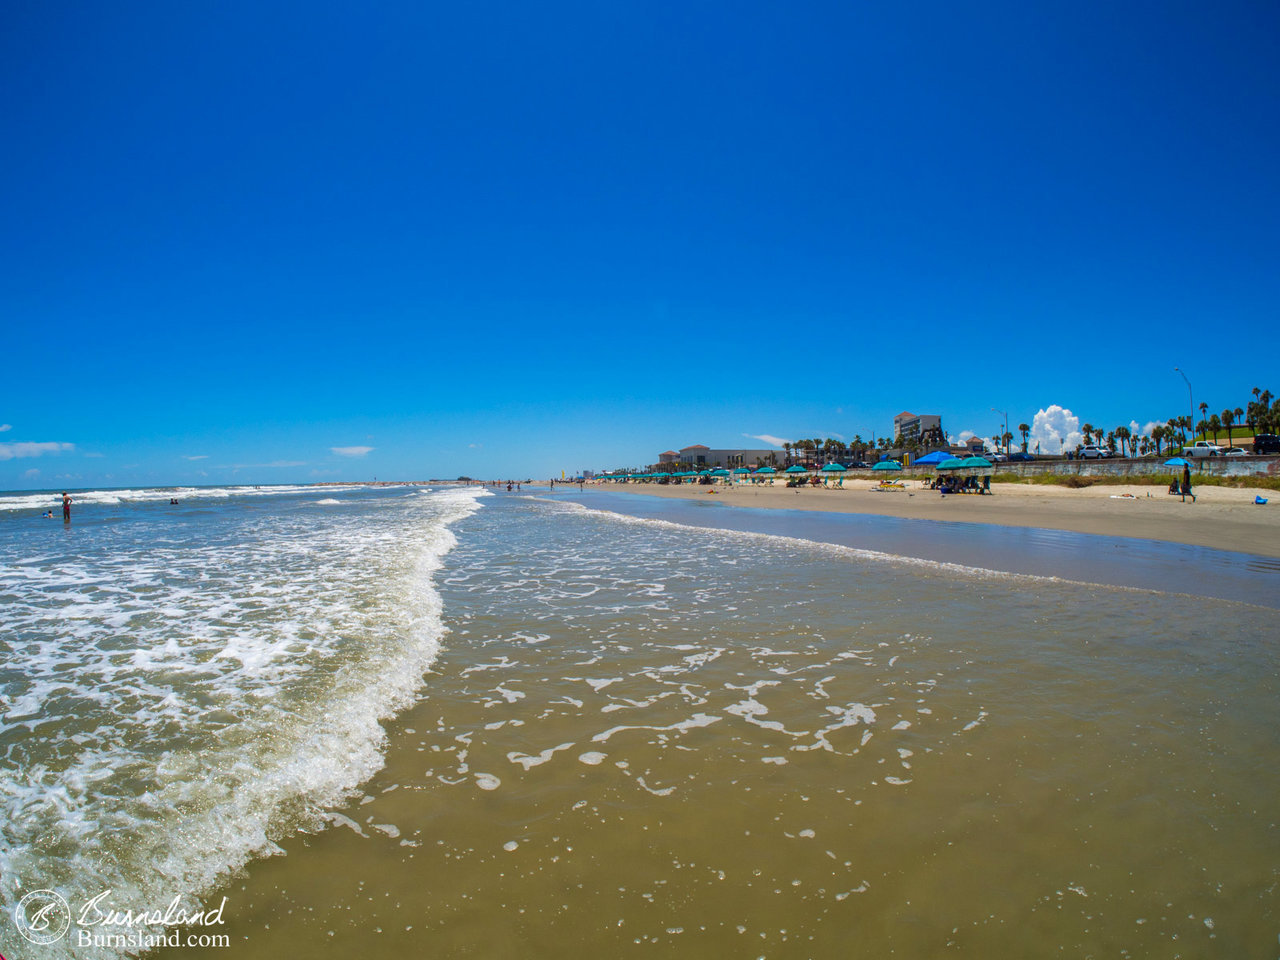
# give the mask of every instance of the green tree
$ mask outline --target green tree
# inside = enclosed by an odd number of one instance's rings
[[[1094,429],[1093,425],[1090,423],[1086,423],[1082,426],[1081,431],[1083,436],[1084,444],[1092,444],[1092,437]]]
[[[1120,446],[1121,457],[1125,456],[1126,450],[1126,446],[1131,436],[1131,432],[1128,427],[1121,425],[1114,429],[1114,436]]]
[[[1226,431],[1228,439],[1228,446],[1231,446],[1232,432],[1232,428],[1235,422],[1236,415],[1236,411],[1229,408],[1223,411],[1221,415],[1222,424]]]
[[[1031,426],[1025,423],[1020,423],[1018,426],[1018,430],[1021,434],[1022,438],[1021,442],[1022,452],[1026,454],[1028,447],[1028,439]]]
[[[1213,434],[1213,443],[1217,443],[1219,431],[1222,429],[1222,422],[1218,414],[1212,414],[1209,419],[1208,425]]]

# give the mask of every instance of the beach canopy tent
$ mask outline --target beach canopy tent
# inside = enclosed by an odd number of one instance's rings
[[[838,472],[842,473],[846,471],[847,468],[842,464],[832,462],[834,463],[829,463],[822,467],[822,472],[827,472],[831,473]]]
[[[784,472],[788,474],[796,474],[807,473],[808,471],[805,467],[798,465],[794,465],[787,468]]]
[[[937,451],[918,458],[914,462],[915,465],[936,465],[954,457],[949,451]]]
[[[883,460],[876,463],[872,468],[874,471],[898,471],[902,469],[901,463],[893,460]]]
[[[1165,461],[1164,466],[1184,467],[1183,466],[1189,467],[1192,464],[1187,459],[1179,457],[1175,457]]]

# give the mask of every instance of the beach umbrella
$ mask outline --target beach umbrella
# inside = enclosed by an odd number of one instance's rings
[[[822,467],[822,472],[845,472],[847,468],[841,464],[832,462],[834,463],[829,463]]]
[[[992,463],[983,457],[974,455],[963,459],[962,465],[967,468],[984,468],[988,469],[992,468]]]
[[[937,464],[935,469],[942,470],[953,470],[965,466],[965,461],[960,458],[952,457]]]
[[[937,451],[918,458],[913,462],[917,465],[928,465],[933,466],[952,458],[953,455],[947,451]]]
[[[808,472],[805,467],[798,465],[794,465],[787,468],[784,472],[788,474],[795,474],[806,473]]]
[[[733,474],[738,475],[749,475],[751,471],[744,467],[739,467],[732,471]]]
[[[902,469],[902,465],[899,462],[891,460],[882,460],[873,465],[872,470],[877,471],[898,471]]]
[[[1187,459],[1179,457],[1175,457],[1165,461],[1164,466],[1172,466],[1176,467],[1191,466],[1191,463]]]
[[[711,471],[710,475],[714,477],[722,477],[729,476],[731,472],[726,469],[721,468]]]
[[[757,472],[759,474],[767,474],[771,475],[777,472],[775,468],[771,466],[761,467]]]

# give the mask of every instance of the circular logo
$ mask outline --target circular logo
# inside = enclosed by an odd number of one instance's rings
[[[61,939],[67,932],[70,926],[71,912],[68,904],[58,893],[45,889],[32,891],[22,899],[14,910],[14,921],[22,937],[35,944],[51,944]]]

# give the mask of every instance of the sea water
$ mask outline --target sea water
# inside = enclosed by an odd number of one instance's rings
[[[1270,955],[1280,934],[1275,569],[1261,559],[1065,534],[1041,538],[961,525],[784,516],[611,495],[407,488],[126,491],[79,498],[71,524],[38,519],[43,500],[0,499],[0,706],[3,765],[0,781],[0,954],[19,957],[118,956],[137,949],[111,944],[33,946],[15,932],[10,911],[30,890],[53,889],[76,907],[106,889],[116,908],[215,907],[236,955],[621,956],[1221,956]],[[223,955],[207,947],[164,950],[167,955]]]

